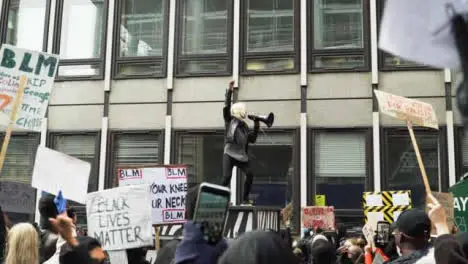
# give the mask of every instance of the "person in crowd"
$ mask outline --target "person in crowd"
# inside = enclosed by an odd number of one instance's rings
[[[396,244],[400,252],[401,256],[395,260],[388,263],[393,264],[412,264],[435,263],[434,255],[434,251],[429,242],[431,229],[431,222],[427,214],[423,210],[417,209],[411,209],[401,213],[395,224],[395,232],[394,232]]]
[[[55,254],[58,237],[58,231],[50,224],[49,219],[52,218],[57,218],[58,212],[54,202],[55,196],[51,194],[45,194],[40,198],[39,205],[39,212],[41,217],[40,226],[41,224],[40,237],[40,262],[41,264],[48,260]]]
[[[468,257],[468,232],[458,232],[455,237],[457,241],[461,247],[462,250],[465,256]]]
[[[6,223],[5,215],[1,207],[0,208],[0,216],[4,216],[2,217],[0,217],[0,263],[3,263],[5,254],[6,241],[7,237],[8,231],[9,230]]]
[[[299,260],[293,253],[289,245],[286,245],[279,235],[273,232],[257,230],[256,231],[245,233],[232,243],[226,251],[221,257],[218,262],[218,264],[283,264],[299,264]],[[212,262],[208,262],[205,264],[214,263]]]
[[[184,226],[183,238],[176,248],[175,257],[175,264],[215,264],[223,252],[227,249],[228,245],[225,239],[223,238],[215,244],[210,244],[205,240],[199,225],[193,221],[199,187],[199,184],[187,190],[186,201],[186,216],[187,220]]]
[[[20,223],[12,227],[8,234],[7,245],[7,253],[5,259],[5,264],[38,264],[40,260],[39,253],[39,236],[34,226],[28,223]]]
[[[77,223],[77,218],[76,209],[74,208],[70,208],[68,209],[67,210],[67,214],[70,219],[72,219],[72,222],[76,227]]]
[[[146,256],[147,252],[146,248],[133,248],[135,249],[130,249],[126,250],[127,254],[128,263],[135,264],[151,264],[146,260]]]
[[[327,240],[325,236],[321,237],[314,238],[311,244],[311,251],[310,249],[311,255],[312,263],[323,264],[333,264],[337,262],[336,251],[332,244]]]

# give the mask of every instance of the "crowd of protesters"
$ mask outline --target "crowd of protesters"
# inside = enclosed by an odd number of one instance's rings
[[[432,203],[428,204],[428,213],[418,209],[403,211],[393,226],[387,240],[374,239],[374,241],[366,241],[364,236],[347,238],[335,232],[316,230],[305,233],[303,237],[295,241],[286,233],[259,230],[248,232],[233,240],[228,241],[224,239],[213,245],[206,242],[198,224],[192,221],[199,187],[194,187],[188,191],[186,201],[186,212],[187,220],[185,224],[182,238],[171,241],[158,250],[155,264],[298,264],[304,263],[323,264],[368,264],[375,263],[406,264],[424,264],[428,263],[445,264],[468,263],[468,233],[454,233],[447,225],[445,211],[435,198],[430,196]],[[41,198],[39,205],[41,220],[40,226],[27,223],[20,223],[12,226],[4,213],[0,220],[0,252],[3,264],[100,264],[109,263],[108,254],[103,250],[99,241],[76,232],[76,216],[72,210],[58,215],[53,195],[46,195]],[[147,264],[145,248],[127,250],[128,264]]]

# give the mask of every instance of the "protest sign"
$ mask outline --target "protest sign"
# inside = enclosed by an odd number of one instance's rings
[[[86,202],[88,230],[88,234],[101,242],[105,250],[119,250],[142,247],[152,245],[152,233],[150,200],[147,185],[138,185],[136,186],[130,186],[115,188],[88,194]]]
[[[126,250],[118,250],[114,251],[108,251],[109,258],[109,262],[112,264],[128,264],[128,258]]]
[[[374,92],[378,101],[379,105],[380,112],[386,115],[405,121],[409,121],[414,124],[422,126],[431,128],[438,129],[438,123],[436,115],[432,105],[416,100],[410,99],[400,96],[395,95],[378,90],[374,90]]]
[[[453,228],[454,224],[454,198],[452,193],[448,193],[432,192],[432,194],[437,200],[444,209],[446,214],[446,216],[447,224],[450,230]],[[431,233],[435,235],[437,233],[433,225],[432,231]],[[427,198],[426,202],[427,203],[425,204],[433,202],[428,199]],[[426,205],[426,211],[429,211],[429,209]]]
[[[183,165],[176,166],[166,166],[142,168],[122,168],[118,169],[119,186],[123,186],[145,184],[150,186],[149,190],[151,199],[150,203],[152,208],[153,224],[157,224],[180,223],[185,222],[185,202],[187,190],[187,167]]]
[[[374,246],[374,242],[375,232],[371,224],[368,223],[364,225],[362,229],[363,234],[366,240],[369,243],[373,246]]]
[[[39,145],[36,156],[31,185],[35,188],[56,195],[61,190],[65,198],[82,204],[86,203],[86,198],[88,187],[88,183],[91,167],[90,163],[78,159],[45,147]]]
[[[24,91],[21,104],[14,125],[15,128],[30,130],[40,132],[42,127],[42,121],[45,116],[49,101],[51,92],[59,62],[59,56],[42,52],[38,52],[17,48],[11,45],[3,44],[0,50],[0,101],[0,111],[9,117],[13,109],[13,100],[17,94],[19,87],[19,81],[21,76],[27,77],[27,82]],[[9,125],[9,118],[0,118],[0,125]]]
[[[29,214],[35,212],[35,197],[36,199],[35,189],[28,184],[21,183],[17,182],[5,181],[0,181],[0,203],[1,207],[4,212],[21,213]]]
[[[309,207],[304,207],[302,210],[302,217],[303,227],[308,228],[315,230],[318,228],[326,230],[335,230],[335,223],[334,206],[311,206]]]
[[[324,195],[315,195],[315,206],[326,206],[326,196]]]
[[[453,194],[454,198],[454,221],[457,227],[460,232],[468,232],[468,224],[467,226],[468,220],[468,181],[465,177],[459,182],[450,188],[449,191]]]

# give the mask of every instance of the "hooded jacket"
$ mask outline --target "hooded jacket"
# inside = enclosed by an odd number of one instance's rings
[[[387,264],[434,264],[435,262],[434,249],[435,248],[431,247],[424,248],[426,249],[416,251],[406,256],[402,256],[397,259],[390,262],[387,262]]]

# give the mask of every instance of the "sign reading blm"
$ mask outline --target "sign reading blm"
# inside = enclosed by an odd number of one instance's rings
[[[25,88],[21,105],[18,110],[18,115],[15,121],[15,128],[30,130],[40,132],[42,125],[42,121],[46,112],[59,62],[59,56],[57,55],[40,52],[31,51],[14,47],[14,46],[3,44],[0,50],[0,111],[6,115],[1,115],[0,124],[5,126],[9,124],[9,116],[13,109],[13,103],[19,87],[19,81],[21,76],[27,76],[27,83]]]
[[[169,165],[165,166],[142,168],[124,168],[118,169],[118,177],[120,186],[145,184],[150,186],[149,190],[151,201],[153,225],[173,223],[181,223],[185,222],[185,208],[187,188],[187,167],[184,165]]]
[[[142,247],[152,245],[152,224],[149,193],[146,185],[140,185],[136,186],[129,186],[110,189],[103,191],[88,194],[86,202],[88,229],[89,235],[99,240],[105,250],[121,250]]]

